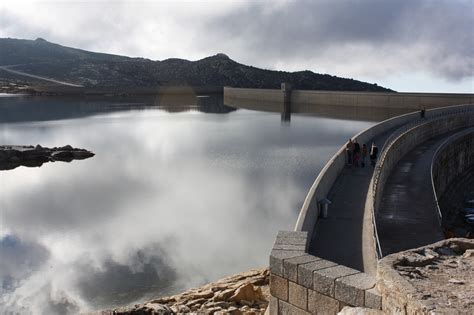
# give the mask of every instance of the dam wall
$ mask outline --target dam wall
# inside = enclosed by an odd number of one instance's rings
[[[280,231],[277,236],[270,257],[270,314],[335,314],[346,306],[365,307],[390,313],[395,309],[394,302],[378,290],[379,283],[384,284],[387,280],[379,277],[309,254],[309,246],[319,214],[318,202],[325,197],[346,165],[345,143],[328,162],[319,175],[308,193],[301,211],[294,231]],[[432,137],[461,128],[474,125],[474,105],[462,105],[436,109],[427,111],[425,118],[421,118],[418,112],[402,115],[389,119],[367,129],[354,136],[362,143],[371,139],[376,135],[393,130],[393,137],[389,137],[377,165],[369,187],[365,213],[372,216],[374,248],[380,253],[374,214],[386,180],[393,168],[402,156],[419,144]],[[438,215],[437,211],[433,208],[433,215]]]
[[[398,110],[412,111],[421,110],[422,108],[429,109],[454,105],[474,103],[474,94],[438,93],[427,93],[361,92],[327,91],[297,90],[293,90],[291,94],[291,111],[294,113],[312,113],[317,112],[319,107],[351,107],[371,109],[384,109],[388,108],[396,112]],[[282,90],[272,89],[255,89],[224,87],[224,101],[227,105],[250,109],[265,110],[278,112],[281,111],[284,97]]]

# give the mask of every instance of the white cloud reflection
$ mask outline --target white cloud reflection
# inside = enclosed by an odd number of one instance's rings
[[[347,137],[370,124],[363,122],[304,117],[294,117],[290,126],[280,124],[279,115],[240,111],[226,115],[179,113],[170,114],[155,110],[145,110],[67,120],[29,123],[4,124],[0,132],[0,142],[41,144],[51,146],[68,144],[93,150],[97,155],[91,159],[66,163],[49,163],[39,168],[20,168],[0,174],[1,235],[17,238],[21,245],[11,247],[6,260],[14,265],[25,250],[31,262],[21,273],[11,275],[16,279],[15,285],[2,291],[0,305],[7,310],[27,310],[37,314],[55,314],[72,313],[130,302],[148,296],[165,294],[204,283],[226,275],[267,264],[269,250],[277,230],[293,228],[299,208],[311,183],[324,162]]]

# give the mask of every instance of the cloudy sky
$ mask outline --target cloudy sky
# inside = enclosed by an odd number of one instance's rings
[[[474,0],[325,0],[299,1],[281,0],[244,1],[238,0],[202,1],[86,1],[3,0],[0,4],[0,37],[10,37],[32,39],[39,37],[68,46],[90,50],[159,60],[176,57],[194,60],[222,52],[239,62],[264,68],[293,71],[309,70],[373,82],[401,91],[474,92]]]

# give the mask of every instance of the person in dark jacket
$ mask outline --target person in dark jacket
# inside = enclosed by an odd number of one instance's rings
[[[374,166],[375,166],[378,155],[378,147],[374,144],[376,143],[372,143],[371,152],[370,150],[370,155],[371,165]]]
[[[354,142],[354,164],[356,167],[359,166],[360,154],[361,151],[359,143],[358,143],[356,139]]]
[[[347,163],[349,166],[353,164],[353,158],[354,144],[352,140],[353,139],[349,139],[349,141],[346,146],[347,159]]]
[[[367,155],[368,152],[367,145],[364,143],[361,150],[361,167],[365,167],[365,162]]]

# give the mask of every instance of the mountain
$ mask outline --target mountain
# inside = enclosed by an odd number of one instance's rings
[[[351,79],[342,78],[325,74],[319,74],[309,71],[290,72],[267,70],[241,64],[234,61],[224,54],[219,54],[195,61],[174,58],[161,61],[155,61],[143,58],[133,58],[109,54],[98,53],[67,47],[52,43],[40,38],[32,40],[5,38],[0,38],[0,81],[4,79],[19,78],[19,73],[23,73],[89,87],[145,87],[168,86],[191,86],[195,87],[210,86],[223,86],[261,88],[279,88],[281,82],[290,82],[295,89],[320,90],[373,91],[391,91],[379,86]],[[39,78],[26,77],[22,79],[38,82]],[[49,84],[46,80],[41,84]]]

